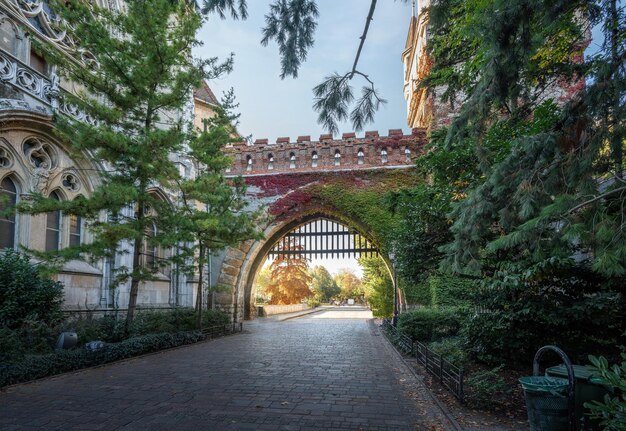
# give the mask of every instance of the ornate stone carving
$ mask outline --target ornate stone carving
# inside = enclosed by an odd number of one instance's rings
[[[1,147],[0,148],[0,168],[9,168],[11,167],[13,163],[12,158],[7,150]]]
[[[65,172],[62,177],[62,183],[63,187],[72,192],[77,192],[81,189],[81,185],[80,181],[76,175],[72,172]]]

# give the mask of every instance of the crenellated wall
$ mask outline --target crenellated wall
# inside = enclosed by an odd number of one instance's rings
[[[344,133],[340,139],[335,139],[330,135],[321,135],[319,140],[312,140],[310,136],[299,136],[295,142],[291,142],[290,138],[279,138],[272,144],[266,139],[258,139],[251,145],[244,143],[234,145],[226,150],[233,159],[233,165],[227,175],[234,175],[250,176],[310,172],[347,171],[404,167],[412,166],[415,158],[420,152],[426,140],[426,133],[424,129],[413,129],[411,135],[404,135],[401,129],[391,129],[386,136],[380,136],[377,131],[369,131],[362,137],[357,137],[355,133]]]

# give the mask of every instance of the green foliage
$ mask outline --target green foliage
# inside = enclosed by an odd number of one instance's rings
[[[468,361],[467,354],[465,350],[465,340],[461,337],[456,336],[454,337],[448,337],[435,342],[432,342],[427,346],[435,353],[444,357],[443,358],[454,365],[461,367]]]
[[[63,285],[58,282],[42,277],[37,267],[31,264],[28,257],[21,253],[12,249],[6,249],[0,255],[0,327],[15,331],[28,323],[38,323],[51,324],[58,321],[62,317],[61,308],[63,297]]]
[[[418,305],[424,307],[430,307],[432,304],[432,296],[429,281],[425,280],[414,284],[407,284],[401,283],[401,286],[405,294],[408,303]]]
[[[466,380],[466,387],[467,389],[466,400],[470,406],[482,409],[486,409],[493,408],[494,404],[497,403],[498,399],[507,394],[511,389],[500,375],[503,365],[490,370],[473,373]]]
[[[623,310],[626,305],[623,294],[611,288],[611,284],[588,270],[572,264],[556,264],[550,268],[544,266],[537,271],[529,271],[523,276],[513,276],[508,270],[498,274],[478,293],[477,300],[485,312],[474,316],[466,322],[463,332],[468,341],[469,352],[480,361],[490,364],[525,365],[529,364],[538,348],[548,344],[555,344],[564,349],[573,360],[580,360],[590,354],[615,354],[619,345],[624,345],[623,329],[625,324]]]
[[[393,283],[383,260],[379,257],[360,257],[359,262],[363,269],[363,277],[362,282],[365,298],[369,304],[374,316],[382,318],[391,318],[393,311],[393,302],[394,294]]]
[[[29,355],[16,362],[0,367],[0,387],[39,378],[92,366],[99,365],[135,356],[204,340],[205,336],[199,332],[179,332],[172,334],[167,333],[147,335],[128,339],[119,343],[107,345],[103,349],[96,351],[90,351],[83,349],[64,350],[39,356]]]
[[[462,325],[466,317],[467,312],[458,308],[420,308],[403,313],[398,316],[398,330],[412,338],[413,340],[423,342],[439,341],[446,338],[458,335]]]
[[[364,292],[361,279],[356,276],[352,270],[348,269],[342,269],[334,278],[334,279],[340,289],[340,293],[336,297],[341,300],[354,299],[359,302],[364,296]]]
[[[622,364],[610,367],[608,361],[603,357],[590,356],[589,360],[593,364],[592,369],[601,380],[604,385],[612,389],[612,395],[607,394],[602,402],[598,401],[594,401],[590,403],[585,403],[585,407],[591,410],[591,416],[601,421],[600,423],[605,431],[622,431],[626,430],[626,353],[622,353]]]
[[[77,332],[79,343],[82,344],[92,341],[119,342],[125,338],[124,329],[124,322],[119,320],[113,316],[96,317],[91,313],[85,315],[81,314],[74,318],[64,324],[67,330],[71,330]]]
[[[331,275],[325,267],[321,266],[316,266],[310,271],[311,279],[311,284],[310,289],[318,302],[329,302],[332,298],[341,293],[341,290]]]
[[[314,297],[309,297],[306,302],[308,307],[312,309],[320,306],[321,304],[321,302],[317,299]]]
[[[428,280],[431,296],[431,302],[434,307],[465,307],[471,305],[474,294],[477,290],[479,282],[475,279],[449,275],[440,275],[442,276],[432,275]]]

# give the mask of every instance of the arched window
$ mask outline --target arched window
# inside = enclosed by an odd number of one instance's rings
[[[17,201],[17,188],[14,182],[9,178],[4,178],[0,184],[0,195],[3,199],[0,199],[0,249],[7,248],[13,248],[15,245],[16,223],[15,214],[6,215],[2,215],[3,212],[9,208],[16,205]]]
[[[335,166],[339,166],[341,163],[341,154],[339,150],[336,150],[334,156],[334,164]]]
[[[16,27],[9,21],[10,20],[6,18],[0,21],[0,49],[1,49],[17,57],[20,39]]]
[[[290,168],[296,168],[296,157],[295,153],[291,152],[290,155]]]
[[[364,164],[365,157],[364,152],[362,148],[359,148],[357,155],[357,163],[360,165]]]
[[[273,170],[274,168],[274,158],[273,154],[269,154],[268,157],[268,170]]]
[[[69,247],[79,246],[82,242],[82,218],[77,215],[69,215]],[[80,196],[75,199],[84,199]]]
[[[61,236],[62,216],[61,211],[57,210],[57,211],[48,212],[46,216],[46,230],[45,251],[52,251],[59,250],[60,246]],[[55,200],[61,200],[57,192],[52,192],[48,197]]]
[[[411,151],[409,147],[405,147],[405,152],[404,150],[406,161],[409,162],[411,161]]]
[[[386,148],[383,148],[381,151],[381,162],[383,163],[387,163],[388,161],[388,153]]]
[[[144,242],[145,268],[155,269],[157,263],[158,253],[158,249],[157,245],[152,242],[152,238],[156,237],[157,233],[157,229],[156,224],[152,223],[150,227],[146,229],[146,234]]]
[[[251,156],[249,154],[246,158],[246,170],[248,171],[252,171],[253,164],[253,160]]]
[[[319,158],[318,153],[315,151],[313,151],[312,156],[312,167],[316,167],[318,166],[318,162]]]

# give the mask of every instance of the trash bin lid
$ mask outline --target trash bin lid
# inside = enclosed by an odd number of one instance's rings
[[[574,365],[572,366],[574,373],[574,375],[577,380],[584,380],[594,384],[602,384],[602,380],[595,374],[587,366],[581,365]],[[561,364],[561,365],[551,367],[546,369],[546,376],[552,376],[561,377],[567,379],[568,375],[565,365]]]
[[[553,395],[566,395],[569,384],[568,380],[559,377],[541,376],[526,376],[518,379],[525,391],[549,393]]]

